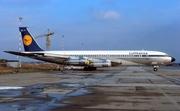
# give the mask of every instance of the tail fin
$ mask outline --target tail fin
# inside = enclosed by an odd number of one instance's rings
[[[40,47],[35,40],[31,35],[28,30],[27,27],[19,27],[19,31],[21,32],[22,40],[24,46],[24,50],[27,51],[43,51],[42,47],[41,49]]]

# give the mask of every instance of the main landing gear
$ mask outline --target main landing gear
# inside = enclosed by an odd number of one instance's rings
[[[94,67],[84,67],[85,72],[86,71],[90,71],[95,70],[98,68]]]

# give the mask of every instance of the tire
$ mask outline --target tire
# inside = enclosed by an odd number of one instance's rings
[[[152,70],[157,71],[158,69],[156,67]]]

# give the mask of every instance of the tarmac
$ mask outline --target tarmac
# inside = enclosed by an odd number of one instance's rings
[[[0,75],[0,110],[5,111],[65,111],[69,110],[74,111],[78,110],[95,111],[103,110],[116,111],[180,111],[180,67],[160,67],[158,71],[154,72],[151,67],[118,67],[114,68],[109,68],[97,69],[97,71],[68,70],[64,72],[50,72],[28,73],[10,74],[6,74]]]

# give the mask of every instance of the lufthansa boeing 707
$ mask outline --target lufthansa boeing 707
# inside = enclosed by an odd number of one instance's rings
[[[47,62],[56,63],[62,65],[80,66],[84,67],[84,70],[95,70],[98,68],[109,67],[130,66],[152,66],[154,71],[157,71],[159,66],[168,64],[175,61],[175,58],[174,58],[170,56],[166,53],[158,51],[138,50],[93,50],[65,51],[46,51],[41,48],[36,41],[33,36],[29,32],[27,27],[19,27],[19,30],[21,34],[24,48],[25,52],[9,51],[3,51],[14,55],[22,56],[30,58]]]

